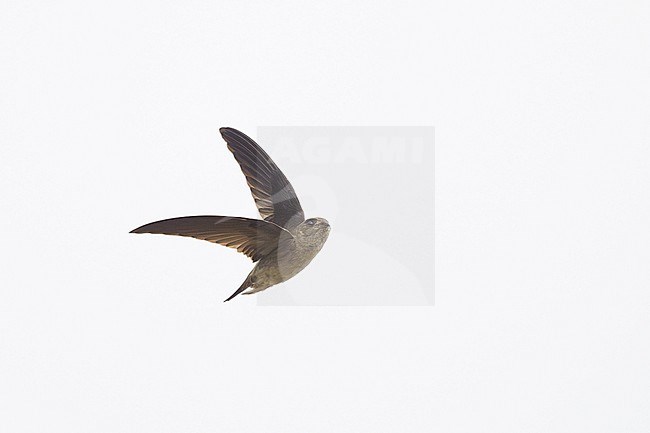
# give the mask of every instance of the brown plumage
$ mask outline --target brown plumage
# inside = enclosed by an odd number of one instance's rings
[[[328,222],[322,218],[304,219],[304,213],[293,188],[287,179],[264,150],[246,135],[232,128],[221,128],[220,131],[230,150],[241,167],[263,220],[222,216],[196,216],[173,218],[150,223],[135,229],[130,233],[151,233],[193,237],[233,248],[251,258],[256,265],[239,288],[225,301],[227,301],[251,287],[245,294],[255,293],[289,279],[305,268],[320,250],[327,239],[330,229]]]

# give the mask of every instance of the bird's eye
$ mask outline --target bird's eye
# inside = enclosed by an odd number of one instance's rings
[[[305,222],[309,225],[314,225],[315,221],[316,220],[310,220],[312,219],[308,220]]]

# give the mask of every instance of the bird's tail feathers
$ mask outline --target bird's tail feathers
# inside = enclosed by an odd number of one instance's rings
[[[251,282],[251,277],[252,271],[246,278],[239,288],[230,296],[226,299],[223,301],[225,302],[229,301],[251,286],[252,280]]]

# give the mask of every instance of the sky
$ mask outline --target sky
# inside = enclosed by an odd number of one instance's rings
[[[650,45],[647,2],[416,2],[205,2],[41,2],[8,0],[0,5],[0,144],[1,243],[0,306],[0,432],[356,432],[360,431],[645,432],[650,428],[649,350],[649,185]],[[249,190],[217,131],[222,126],[235,127],[256,138],[267,127],[426,127],[435,129],[434,174],[417,187],[397,167],[396,185],[406,193],[435,192],[433,220],[416,196],[399,204],[411,225],[433,227],[435,241],[408,232],[397,241],[404,250],[384,249],[414,268],[405,246],[428,253],[435,246],[435,305],[378,305],[370,300],[374,286],[361,278],[372,262],[353,258],[364,250],[333,226],[331,250],[351,255],[337,270],[329,244],[303,273],[273,291],[298,294],[304,285],[339,293],[370,294],[355,305],[262,306],[265,293],[222,303],[250,270],[250,261],[232,250],[191,239],[128,234],[131,229],[158,219],[196,214],[256,216]],[[361,201],[372,183],[362,176],[331,200],[305,199],[306,213],[345,221],[345,208],[328,204]],[[293,186],[308,198],[316,183],[284,156]],[[391,197],[354,207],[372,221]],[[371,271],[379,272],[395,275],[381,259]],[[354,275],[354,284],[344,284],[344,275]]]

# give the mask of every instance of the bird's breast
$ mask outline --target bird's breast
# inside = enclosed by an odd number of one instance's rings
[[[319,238],[315,239],[304,239],[296,238],[290,248],[278,249],[277,262],[278,269],[283,281],[292,277],[305,268],[321,250],[324,244],[326,239]]]

